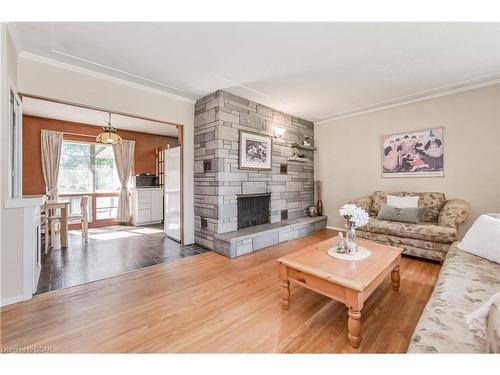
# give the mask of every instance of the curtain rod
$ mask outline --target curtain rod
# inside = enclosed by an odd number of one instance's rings
[[[96,141],[96,135],[90,135],[77,133],[71,132],[62,132],[64,136],[65,135],[71,135],[80,137],[84,137],[93,138],[95,142],[93,143],[100,143]],[[128,139],[124,139],[122,140],[126,140]]]
[[[69,132],[62,132],[64,136],[65,135],[69,135],[80,136],[92,138],[96,138],[96,135],[90,135],[77,133]]]

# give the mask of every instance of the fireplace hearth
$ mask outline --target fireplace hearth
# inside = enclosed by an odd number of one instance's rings
[[[257,225],[269,223],[270,209],[270,194],[250,194],[246,195],[241,195],[237,197],[237,207],[238,229],[240,229]]]

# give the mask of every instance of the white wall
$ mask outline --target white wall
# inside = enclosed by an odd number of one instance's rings
[[[479,214],[500,211],[500,85],[490,86],[360,115],[331,121],[315,125],[315,139],[318,150],[315,157],[315,178],[323,181],[323,200],[329,226],[340,227],[344,224],[343,220],[338,214],[338,209],[349,200],[371,194],[374,190],[393,191],[431,191],[444,192],[448,198],[463,198],[472,204],[472,218],[461,230],[462,234]],[[380,135],[444,126],[445,153],[444,158],[445,177],[425,178],[381,178]]]
[[[116,111],[184,125],[184,238],[186,245],[194,242],[193,175],[193,163],[194,135],[193,131],[194,111],[194,102],[175,98],[162,93],[140,88],[112,79],[80,69],[47,60],[35,59],[29,56],[20,55],[19,60],[18,71],[19,93],[28,94]]]
[[[0,169],[1,176],[0,193],[0,260],[1,264],[0,271],[0,300],[3,305],[21,300],[23,292],[22,286],[23,274],[23,208],[17,208],[5,209],[5,203],[8,198],[9,168],[9,153],[10,149],[9,116],[9,92],[11,85],[15,92],[17,84],[17,54],[6,25],[1,23],[1,52],[1,65],[0,106],[1,110],[0,145],[1,164]]]

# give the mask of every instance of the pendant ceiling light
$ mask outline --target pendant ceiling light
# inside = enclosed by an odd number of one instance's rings
[[[107,127],[103,127],[103,132],[100,133],[96,138],[96,142],[100,143],[111,144],[115,144],[122,143],[122,139],[117,133],[117,129],[111,126],[111,113],[109,113],[108,116],[108,121],[106,121],[108,125]]]

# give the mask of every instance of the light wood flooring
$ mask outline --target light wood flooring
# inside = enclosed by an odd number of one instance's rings
[[[440,268],[439,264],[406,257],[401,261],[401,288],[399,292],[392,291],[389,276],[366,302],[363,311],[363,340],[359,349],[352,349],[347,338],[347,314],[345,306],[304,288],[291,284],[291,308],[287,311],[280,308],[280,284],[278,278],[276,259],[305,245],[334,236],[337,232],[325,230],[297,240],[281,244],[231,260],[212,252],[208,252],[166,264],[162,264],[92,283],[37,295],[32,300],[4,307],[1,311],[1,346],[4,351],[20,348],[44,348],[56,352],[216,352],[261,353],[284,352],[312,353],[387,352],[392,353],[405,352],[417,321],[432,291]]]

